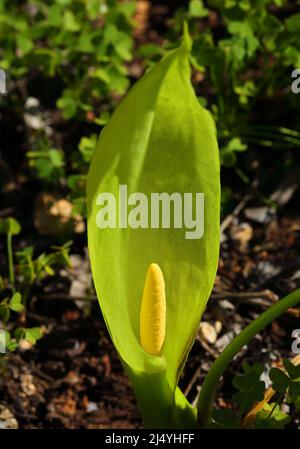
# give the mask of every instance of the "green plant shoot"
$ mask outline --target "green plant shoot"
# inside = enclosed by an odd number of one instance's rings
[[[158,65],[141,78],[122,101],[101,133],[91,164],[87,181],[88,227],[89,250],[95,286],[104,318],[113,342],[133,385],[139,406],[146,426],[159,427],[193,427],[196,423],[196,414],[177,386],[178,380],[190,348],[194,341],[198,325],[212,288],[217,268],[219,248],[219,221],[220,199],[219,156],[214,122],[209,113],[199,103],[191,86],[189,59],[191,43],[187,30],[185,30],[181,46],[167,54]],[[194,209],[198,192],[204,193],[204,235],[200,238],[187,238],[187,221],[180,227],[176,223],[176,216],[170,226],[148,226],[139,215],[142,200],[150,198],[153,192],[183,197],[186,192],[191,193]],[[127,197],[141,191],[144,196],[135,196],[135,203],[128,206],[129,216],[125,218],[121,208],[115,212],[119,226],[115,226],[107,215],[107,226],[99,228],[97,222],[101,208],[98,195],[107,195],[108,202],[102,205],[102,219],[112,193],[117,205],[122,202],[120,186],[127,186]],[[134,216],[135,227],[129,226],[127,221]],[[170,210],[176,205],[170,202]]]

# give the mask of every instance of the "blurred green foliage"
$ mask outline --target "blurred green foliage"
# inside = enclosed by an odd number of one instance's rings
[[[296,124],[296,114],[299,109],[299,98],[291,93],[291,73],[294,68],[300,67],[300,43],[298,36],[300,25],[300,14],[294,12],[295,4],[284,0],[209,0],[206,4],[209,8],[204,8],[204,2],[200,0],[189,1],[189,10],[178,10],[172,23],[175,30],[180,31],[183,20],[188,19],[194,39],[193,54],[193,64],[196,69],[205,73],[208,89],[209,106],[217,122],[219,139],[221,146],[221,161],[224,166],[235,166],[238,153],[252,146],[260,148],[295,148],[300,149],[300,132],[289,128]],[[284,98],[285,108],[289,112],[287,117],[282,117],[282,109],[268,110],[272,101],[275,97]],[[204,26],[199,23],[203,17],[209,17]],[[281,126],[271,126],[270,123],[279,121]],[[265,116],[260,120],[261,109]]]
[[[76,117],[80,118],[84,112],[93,110],[93,100],[108,96],[113,92],[123,95],[128,87],[127,71],[124,63],[132,59],[132,50],[133,42],[130,32],[132,28],[132,18],[135,8],[135,2],[120,2],[113,0],[107,2],[96,0],[62,0],[42,1],[38,0],[20,1],[0,0],[0,21],[1,67],[7,71],[11,78],[30,76],[30,72],[38,70],[45,75],[50,77],[59,76],[65,87],[57,103],[65,119]]]
[[[300,66],[300,42],[297,35],[300,25],[300,13],[295,3],[284,0],[189,0],[184,7],[171,8],[172,15],[160,19],[167,26],[162,36],[150,34],[139,40],[133,32],[138,26],[136,15],[137,1],[95,0],[26,0],[20,1],[0,0],[0,67],[8,73],[14,96],[0,98],[0,107],[17,110],[26,100],[33,85],[41,83],[34,93],[42,103],[42,109],[54,114],[58,109],[65,124],[64,129],[57,129],[51,134],[43,128],[38,131],[30,130],[26,148],[29,168],[51,189],[67,187],[67,194],[76,203],[74,213],[85,212],[84,187],[85,175],[96,141],[96,137],[117,103],[129,88],[132,80],[129,70],[130,63],[137,63],[143,69],[150,67],[165,51],[178,44],[184,20],[188,21],[193,40],[192,64],[194,68],[193,80],[201,103],[210,109],[216,120],[221,151],[221,166],[232,171],[246,184],[251,176],[251,164],[254,159],[265,158],[265,151],[282,150],[277,167],[279,176],[292,165],[300,146],[300,131],[296,117],[299,106],[298,96],[291,93],[291,71]],[[223,211],[231,208],[231,186],[224,181]],[[72,131],[65,137],[62,133],[74,122],[80,125],[79,132]],[[253,157],[242,158],[247,149],[253,150]]]
[[[21,341],[25,340],[33,345],[43,334],[41,329],[37,327],[32,328],[24,327],[28,297],[33,288],[47,277],[55,274],[54,267],[59,266],[70,266],[69,252],[72,242],[68,242],[60,246],[52,246],[51,250],[48,254],[42,253],[38,256],[34,258],[34,248],[28,246],[19,251],[13,251],[13,243],[12,238],[21,232],[21,226],[19,222],[10,216],[9,218],[0,220],[0,236],[4,235],[6,238],[6,244],[8,267],[7,277],[0,275],[0,316],[1,330],[4,329],[6,335],[5,349],[10,352],[15,351],[18,347]],[[18,322],[23,322],[23,327],[16,326],[11,319],[11,313],[16,314]]]

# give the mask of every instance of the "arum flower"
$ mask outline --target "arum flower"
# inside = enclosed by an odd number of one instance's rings
[[[93,277],[102,312],[113,343],[130,378],[146,426],[156,427],[195,426],[195,413],[177,386],[180,375],[195,337],[200,320],[212,288],[217,267],[219,247],[219,213],[220,189],[218,148],[213,118],[198,102],[190,81],[189,55],[191,43],[187,30],[185,30],[181,46],[167,54],[158,65],[141,78],[122,101],[101,133],[88,175],[87,190],[88,212],[88,241]],[[145,198],[150,199],[152,193],[167,195],[158,199],[169,199],[170,222],[161,216],[159,223],[142,208]],[[203,220],[204,234],[188,235],[195,221],[184,215],[190,205],[196,210],[200,193],[204,202]],[[124,213],[122,191],[119,186],[125,186],[129,209]],[[115,198],[111,217],[108,211]]]

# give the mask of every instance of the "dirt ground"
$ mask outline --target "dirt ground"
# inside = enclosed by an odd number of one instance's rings
[[[0,422],[5,422],[7,427],[34,428],[137,428],[142,425],[131,388],[107,333],[96,298],[92,296],[89,301],[79,301],[69,295],[73,280],[78,278],[78,269],[87,271],[82,276],[90,276],[86,253],[73,258],[74,268],[60,273],[55,282],[52,280],[34,293],[27,317],[27,324],[31,326],[43,326],[46,335],[32,348],[24,347],[22,351],[11,355],[4,360],[0,382]],[[219,353],[241,329],[273,302],[288,293],[299,285],[300,224],[299,195],[295,195],[294,199],[279,213],[261,223],[257,221],[260,217],[256,209],[246,204],[225,219],[218,274],[213,291],[196,340],[180,382],[182,388],[190,401],[195,402],[205,374]],[[227,406],[234,389],[231,384],[234,373],[241,371],[241,361],[264,362],[266,367],[275,366],[285,357],[291,357],[292,330],[299,327],[300,309],[291,310],[275,322],[238,355],[224,376],[216,403],[220,407]]]

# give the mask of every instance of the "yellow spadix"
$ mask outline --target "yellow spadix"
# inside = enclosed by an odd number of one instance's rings
[[[165,337],[166,319],[166,307],[165,286],[163,274],[158,264],[152,263],[149,267],[147,271],[142,299],[140,317],[140,341],[143,349],[153,355],[160,355],[163,345]]]

